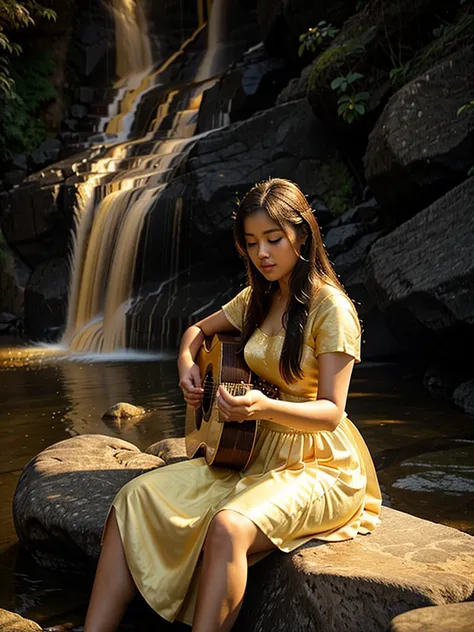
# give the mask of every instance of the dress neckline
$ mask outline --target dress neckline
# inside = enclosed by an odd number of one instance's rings
[[[275,334],[268,334],[262,330],[258,325],[257,328],[266,338],[274,338],[279,336],[284,329],[283,325]]]

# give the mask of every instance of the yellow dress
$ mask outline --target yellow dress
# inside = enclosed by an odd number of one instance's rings
[[[262,421],[252,459],[243,472],[209,466],[200,458],[174,464],[141,475],[124,486],[113,502],[129,568],[139,590],[152,608],[169,621],[176,619],[192,624],[198,579],[200,555],[210,521],[221,509],[231,509],[250,518],[281,551],[289,552],[313,538],[328,541],[351,539],[358,533],[367,534],[379,523],[381,496],[372,460],[364,440],[345,413],[334,431],[300,432],[269,421]],[[244,349],[245,361],[255,373],[279,387],[282,400],[301,401],[316,399],[318,383],[318,354],[326,352],[346,352],[360,362],[360,324],[353,305],[340,290],[325,284],[318,292],[312,303],[305,334],[302,366],[305,377],[292,385],[285,384],[279,373],[279,360],[284,339],[284,330],[271,337],[257,328]],[[250,289],[246,288],[222,308],[229,321],[241,331]],[[248,560],[250,564],[262,558],[264,554]]]

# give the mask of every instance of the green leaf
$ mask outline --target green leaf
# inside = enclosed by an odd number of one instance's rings
[[[304,43],[300,45],[298,51],[298,55],[300,58],[304,54],[306,47]]]
[[[366,101],[370,99],[370,94],[367,92],[359,92],[355,94],[355,99],[359,101]]]
[[[344,95],[342,95],[338,100],[338,105],[339,103],[350,102],[351,100],[351,96],[346,94]]]
[[[352,83],[358,79],[363,78],[364,75],[360,73],[356,72],[352,73],[349,73],[346,77],[348,83]]]
[[[363,104],[357,103],[356,103],[354,107],[355,111],[360,114],[363,115],[365,112],[365,107]]]
[[[332,89],[335,90],[339,89],[344,82],[347,81],[344,79],[346,78],[341,76],[336,78],[330,84]]]
[[[343,103],[341,104],[340,104],[337,111],[338,115],[340,115],[347,110],[348,106],[348,104],[347,103]]]
[[[356,117],[356,115],[355,111],[351,110],[352,111],[348,111],[346,119],[348,123],[352,123]]]

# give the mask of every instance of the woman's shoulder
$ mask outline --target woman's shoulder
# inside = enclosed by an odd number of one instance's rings
[[[354,309],[353,303],[345,293],[345,292],[336,286],[326,283],[322,283],[315,291],[313,294],[310,307],[310,313],[314,313],[324,308],[329,308],[333,305],[336,304]]]

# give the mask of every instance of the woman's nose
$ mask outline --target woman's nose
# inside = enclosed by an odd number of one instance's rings
[[[268,252],[265,244],[261,244],[258,249],[258,254],[259,258],[264,258],[268,257]]]

